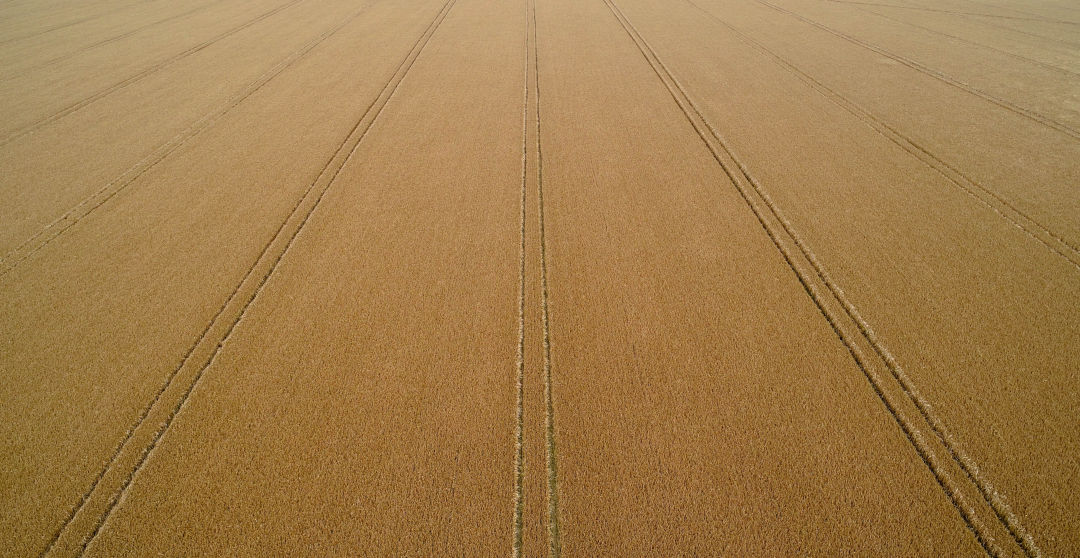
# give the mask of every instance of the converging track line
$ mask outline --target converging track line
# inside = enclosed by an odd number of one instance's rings
[[[1046,116],[991,94],[984,92],[965,82],[945,73],[852,36],[797,13],[764,0],[753,0],[756,2],[783,14],[787,15],[863,48],[896,61],[910,68],[1017,114],[1076,139],[1080,140],[1080,131]]]
[[[871,14],[880,18],[913,28],[920,29],[933,34],[949,38],[955,41],[988,50],[1056,72],[1075,77],[1080,77],[1080,72],[1075,71],[1048,63],[982,43],[944,32],[928,27],[900,19],[863,7],[856,7],[860,12]]]
[[[193,138],[211,127],[229,112],[297,62],[303,59],[314,49],[373,5],[367,4],[276,64],[269,70],[252,82],[217,110],[205,115],[190,126],[160,146],[115,179],[84,199],[0,258],[0,279],[94,212],[133,183],[141,176],[163,161]]]
[[[535,0],[531,0],[532,22],[531,30],[533,66],[533,77],[536,112],[535,118],[536,134],[536,167],[540,260],[541,300],[543,340],[543,360],[546,440],[549,555],[552,558],[558,558],[561,554],[561,547],[559,515],[558,478],[551,354],[550,318],[544,202],[543,194],[541,105],[536,15],[536,7]]]
[[[97,48],[131,36],[139,32],[163,23],[188,16],[211,7],[221,2],[223,0],[212,0],[212,1],[180,13],[176,14],[145,24],[113,36],[79,48],[75,50],[13,73],[0,77],[0,82],[8,81],[71,58]]]
[[[81,555],[98,535],[109,517],[198,384],[204,373],[211,365],[229,337],[263,289],[299,234],[303,229],[344,166],[350,159],[388,102],[456,1],[447,0],[404,58],[376,98],[369,105],[323,168],[316,180],[310,185],[231,294],[216,313],[195,343],[186,353],[149,406],[144,409],[82,503],[83,509],[101,485],[100,481],[118,460],[135,435],[153,411],[159,410],[165,394],[174,385],[174,381],[188,366],[196,352],[209,352],[201,364],[191,364],[198,367],[188,385],[154,433],[148,445],[141,450],[135,465],[108,499],[104,512],[96,522],[91,532],[78,543]],[[41,555],[47,555],[81,510],[76,510],[49,547]],[[224,327],[221,322],[227,313],[236,315]],[[211,338],[211,331],[224,328],[222,333]],[[256,269],[266,268],[261,277],[256,278]],[[241,301],[241,293],[246,290],[251,292]],[[301,215],[301,210],[306,204],[307,210]],[[287,230],[290,221],[295,224]]]
[[[530,41],[529,4],[526,0],[524,13],[525,31],[523,46],[523,60],[524,64],[523,81],[522,130],[522,166],[520,200],[519,290],[518,313],[518,337],[516,371],[516,417],[515,440],[515,476],[512,556],[518,558],[522,557],[524,517],[524,478],[525,474],[524,451],[524,430],[525,368],[524,363],[525,341],[526,255],[526,213],[528,172],[528,117],[529,113]]]
[[[0,41],[0,45],[37,37],[62,29],[101,18],[134,6],[139,2],[133,2],[133,3],[121,5],[105,12],[74,21],[63,24],[56,25],[52,27],[29,34],[17,37],[8,38]]]
[[[977,12],[969,12],[929,8],[918,6],[910,6],[882,3],[847,0],[827,0],[827,1],[840,4],[860,5],[919,11],[923,12],[940,13],[973,17],[997,18],[1001,19],[1027,21],[1036,21],[1046,23],[1069,25],[1080,25],[1080,22],[1064,20],[1057,20],[1036,16],[1029,17],[1019,16],[1012,16],[997,14],[992,14]]]
[[[739,30],[712,12],[702,7],[693,0],[685,0],[688,4],[735,34],[741,41],[771,58],[780,66],[791,73],[827,99],[858,118],[881,135],[943,176],[967,195],[991,210],[1001,218],[1043,245],[1078,269],[1080,269],[1080,247],[1027,214],[1002,196],[982,185],[910,138],[851,99],[831,88],[757,40]]]
[[[226,38],[266,19],[284,10],[306,0],[288,0],[288,1],[244,23],[230,29],[145,69],[123,80],[96,92],[49,115],[14,130],[0,141],[0,146],[5,145],[38,129],[48,124],[75,112],[109,95],[143,79],[172,64],[196,53]]]
[[[796,265],[792,255],[781,239],[781,231],[790,239],[850,320],[855,323],[863,338],[883,361],[905,396],[927,423],[954,462],[975,486],[998,519],[1008,531],[1020,549],[1028,556],[1042,555],[1031,536],[1019,523],[1000,496],[980,474],[973,461],[962,452],[931,410],[928,403],[917,393],[906,374],[837,285],[832,281],[813,253],[797,234],[775,204],[696,106],[680,84],[636,29],[611,0],[604,1],[671,95],[717,162],[728,176],[821,313],[847,348],[876,393],[985,551],[992,556],[1002,555],[1002,551],[973,510],[966,504],[964,496],[915,426],[909,423],[887,394],[880,378],[872,372],[862,352],[840,325],[838,319],[827,307],[823,297],[809,275]],[[732,170],[733,166],[750,185],[753,195]],[[771,217],[755,202],[753,194],[761,198]],[[706,136],[708,132],[719,145],[719,151]],[[774,220],[779,224],[780,232],[769,221]]]
[[[66,527],[85,504],[110,467],[116,460],[121,450],[132,436],[137,426],[145,420],[151,408],[161,397],[171,381],[171,377],[157,393],[152,401],[151,405],[143,409],[135,425],[127,431],[125,437],[117,447],[114,453],[107,463],[106,467],[101,470],[88,489],[82,496],[59,529],[55,532],[42,555],[46,554],[55,545],[61,534]],[[279,70],[268,77],[251,91],[240,98],[234,103],[230,104],[227,110],[235,106],[245,98],[259,89],[275,76],[304,56],[313,49],[353,20],[368,8],[363,7],[338,25],[326,32],[301,51],[297,51],[296,55],[282,62],[283,66]],[[95,205],[80,217],[84,217],[117,194],[122,187],[116,191],[110,192],[108,196]],[[76,223],[77,219],[66,226],[48,240],[51,241]],[[0,278],[11,269],[20,262],[14,262],[10,267],[0,270]],[[205,336],[209,329],[209,324],[199,337]],[[48,241],[37,247],[34,251],[44,246]],[[133,181],[139,175],[135,175],[127,184]],[[185,141],[197,133],[197,131],[186,138]],[[170,152],[183,143],[179,142]],[[149,167],[138,173],[141,175]],[[207,122],[206,127],[211,124]]]

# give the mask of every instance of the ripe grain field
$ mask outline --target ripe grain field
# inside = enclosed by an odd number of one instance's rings
[[[1074,556],[1080,553],[1080,7],[1060,0],[106,0],[1,0],[0,5],[0,486],[0,556],[289,555],[649,556],[720,555]]]

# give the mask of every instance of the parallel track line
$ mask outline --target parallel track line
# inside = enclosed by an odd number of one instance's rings
[[[1080,131],[1044,115],[983,91],[959,79],[945,73],[852,36],[795,12],[779,6],[765,0],[754,0],[755,2],[796,19],[872,52],[891,59],[932,78],[1003,108],[1028,119],[1060,132],[1075,139],[1080,139]]]
[[[1057,20],[1040,17],[1011,16],[1007,15],[960,11],[921,7],[922,6],[908,6],[883,3],[846,0],[825,0],[831,2],[841,4],[861,5],[901,9],[975,17],[982,17],[1024,21],[1035,21],[1047,23],[1070,25],[1080,25],[1080,22],[1069,21],[1065,20]]]
[[[979,42],[954,35],[935,29],[900,19],[863,7],[855,7],[860,11],[907,26],[919,29],[963,43],[985,49],[1053,71],[1071,76],[1080,77],[1080,72],[1045,62]]]
[[[109,498],[106,510],[98,520],[93,530],[80,544],[83,552],[100,532],[108,518],[180,411],[195,388],[251,305],[262,290],[344,166],[351,158],[363,138],[370,129],[434,33],[457,0],[448,0],[414,44],[378,95],[367,108],[327,162],[318,176],[304,193],[237,286],[223,304],[171,374],[152,402],[144,410],[106,466],[104,473],[115,463],[136,432],[162,399],[165,393],[199,348],[213,344],[210,354],[199,367],[192,380],[153,436],[151,443],[143,449],[135,466],[123,481],[120,488]],[[210,339],[210,332],[221,320],[230,306],[234,306],[235,316],[217,340]],[[298,217],[305,201],[314,199],[310,206],[290,232],[286,232],[287,225]],[[245,284],[254,285],[251,294],[243,301],[238,301]],[[260,267],[268,267],[261,277],[255,280],[255,270]],[[276,254],[271,254],[272,246],[284,243]],[[315,188],[323,182],[321,189]]]
[[[288,1],[256,17],[153,65],[138,72],[121,81],[102,89],[82,99],[46,116],[25,125],[10,132],[0,142],[0,146],[5,145],[38,129],[48,124],[73,113],[105,97],[143,79],[172,64],[196,53],[228,37],[262,21],[284,10],[306,0],[288,0]]]
[[[555,429],[555,416],[551,354],[550,315],[543,187],[543,174],[540,82],[536,14],[536,2],[531,0],[532,22],[531,34],[532,38],[533,76],[535,103],[537,193],[540,259],[541,300],[543,340],[543,359],[547,471],[547,484],[549,557],[558,558],[561,554],[558,485],[557,451]]]
[[[50,59],[38,64],[4,76],[0,78],[0,82],[8,81],[71,58],[97,48],[128,37],[149,28],[175,19],[179,19],[208,8],[213,5],[218,3],[222,0],[213,0],[207,3],[178,14],[174,15],[148,23],[114,36],[86,45],[68,53]]]
[[[983,548],[989,555],[1000,556],[1002,551],[964,500],[963,495],[942,467],[932,449],[927,446],[918,430],[906,420],[886,394],[879,377],[870,371],[864,356],[825,305],[822,296],[810,277],[795,264],[791,254],[780,239],[781,231],[775,230],[751,193],[736,176],[719,152],[705,136],[707,130],[765,205],[772,217],[814,270],[821,281],[857,327],[865,340],[884,362],[906,397],[915,407],[953,459],[973,483],[1023,552],[1029,556],[1042,555],[1034,541],[1007,507],[1001,512],[1004,501],[980,475],[972,460],[961,451],[932,412],[928,403],[915,390],[905,372],[844,294],[824,270],[814,254],[795,231],[779,209],[696,106],[683,87],[636,29],[611,0],[604,0],[613,13],[672,96],[701,139],[735,186],[822,314],[849,351],[875,391]],[[702,130],[695,117],[707,128]]]
[[[1080,270],[1080,247],[1021,210],[1002,196],[981,184],[895,128],[853,100],[828,86],[757,40],[739,30],[712,12],[702,7],[693,0],[684,0],[712,20],[722,25],[736,35],[741,41],[771,58],[779,65],[835,104],[861,120],[868,126],[915,158],[936,171],[966,194],[1070,263]]]
[[[518,558],[522,557],[524,518],[524,478],[525,474],[524,441],[525,418],[524,413],[525,385],[524,377],[526,273],[526,207],[527,193],[529,85],[530,66],[529,61],[529,19],[528,0],[525,1],[525,31],[523,54],[524,59],[522,121],[522,166],[520,202],[519,289],[518,314],[518,337],[516,371],[516,382],[515,476],[512,556]]]
[[[301,59],[331,35],[335,33],[357,17],[371,5],[369,4],[346,18],[313,40],[280,61],[273,67],[248,85],[216,110],[203,116],[190,126],[157,148],[123,173],[77,204],[0,258],[0,280],[34,254],[59,237],[102,206],[197,135],[211,127],[234,108]]]
[[[137,2],[134,3],[121,5],[105,12],[74,21],[52,27],[29,34],[17,37],[8,38],[0,41],[0,45],[23,40],[34,38],[62,29],[101,18],[116,12],[135,6]]]

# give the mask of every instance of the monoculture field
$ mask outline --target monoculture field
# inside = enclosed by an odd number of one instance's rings
[[[0,7],[0,348],[0,555],[465,555],[913,555],[1070,556],[1080,546],[1080,90],[1080,10],[1061,0],[674,0],[211,0],[3,1]]]

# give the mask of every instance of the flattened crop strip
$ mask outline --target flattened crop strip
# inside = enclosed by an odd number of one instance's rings
[[[1031,120],[1058,131],[1075,139],[1080,139],[1080,131],[1044,115],[983,91],[959,79],[903,56],[893,53],[882,48],[842,32],[797,13],[771,3],[765,0],[754,0],[758,3],[794,18],[877,54],[884,56],[953,87],[985,100]]]
[[[918,394],[907,375],[839,287],[827,274],[815,256],[761,186],[691,100],[682,86],[612,0],[603,0],[672,96],[674,100],[745,201],[821,313],[848,350],[876,393],[986,552],[995,557],[1003,553],[973,510],[965,503],[963,495],[917,428],[897,408],[897,404],[886,394],[882,379],[872,372],[865,357],[850,335],[842,328],[837,317],[828,309],[823,296],[811,277],[796,264],[794,256],[781,239],[782,233],[791,240],[850,320],[855,323],[863,338],[884,362],[906,397],[916,408],[956,464],[973,484],[1024,553],[1030,556],[1042,555],[1032,538],[1008,508],[1003,499],[981,475],[973,461],[963,453],[924,399]],[[736,168],[753,190],[753,195],[731,168]],[[764,202],[771,219],[755,200],[754,193]],[[719,146],[719,150],[706,136],[707,132]],[[769,223],[775,219],[781,230]]]
[[[693,0],[685,1],[712,20],[728,29],[746,44],[771,58],[780,66],[794,75],[824,97],[862,121],[881,135],[943,176],[963,192],[1067,261],[1080,270],[1080,247],[1049,228],[1018,208],[1006,199],[979,183],[873,114],[869,110],[829,87],[787,59],[774,52],[759,41],[739,30],[715,14],[703,8]]]
[[[544,210],[542,162],[542,137],[540,105],[541,101],[540,88],[535,0],[531,0],[531,27],[533,70],[532,75],[534,87],[535,105],[536,160],[539,234],[543,345],[543,359],[546,443],[549,556],[556,558],[561,555],[561,545],[559,523],[559,511],[557,457],[555,430],[554,401],[552,378],[549,299]]]
[[[212,126],[226,114],[305,56],[332,35],[341,29],[369,8],[367,4],[279,62],[214,111],[205,115],[186,129],[167,141],[116,178],[80,202],[0,258],[0,279],[34,254],[84,219],[196,136]]]
[[[94,93],[49,115],[16,129],[0,141],[1,147],[50,123],[81,109],[162,69],[210,46],[217,42],[260,22],[304,0],[288,0],[288,1],[258,16],[149,67],[123,80]]]
[[[195,353],[209,351],[209,355],[202,359],[195,374],[152,436],[151,442],[141,450],[135,465],[108,499],[105,509],[90,532],[78,545],[82,553],[94,540],[117,505],[200,381],[205,371],[209,368],[229,337],[260,293],[344,166],[356,151],[360,142],[370,129],[456,1],[447,0],[401,62],[389,80],[364,112],[324,166],[318,177],[307,189],[249,269],[240,283],[224,303],[169,377],[155,398],[139,417],[80,505],[61,529],[43,555],[48,553],[101,486],[100,481],[120,458],[125,449],[138,451],[129,444],[150,414],[166,405],[164,395],[193,360]],[[223,325],[228,315],[234,315],[227,325]],[[221,333],[211,336],[212,331],[222,329]],[[264,272],[260,275],[255,272],[263,267]]]

